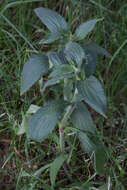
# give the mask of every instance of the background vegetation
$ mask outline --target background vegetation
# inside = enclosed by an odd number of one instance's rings
[[[98,23],[94,31],[88,36],[86,40],[91,40],[95,42],[108,50],[113,56],[111,61],[101,57],[95,74],[103,84],[107,95],[108,109],[108,119],[104,119],[99,115],[94,113],[93,117],[98,128],[100,136],[108,148],[110,158],[107,165],[107,171],[103,177],[96,174],[90,160],[82,150],[78,141],[67,137],[67,141],[72,153],[71,160],[68,166],[69,176],[65,173],[64,168],[61,169],[57,177],[57,182],[56,189],[89,189],[90,186],[100,190],[123,190],[127,188],[127,99],[127,35],[126,31],[127,25],[127,4],[126,0],[119,1],[117,0],[108,0],[104,1],[98,0],[48,0],[1,0],[0,3],[0,189],[6,189],[10,190],[17,189],[27,190],[36,189],[42,189],[46,190],[50,189],[49,174],[48,164],[52,162],[57,154],[56,150],[58,145],[58,139],[57,132],[54,132],[49,139],[42,143],[28,142],[26,136],[17,136],[17,132],[22,120],[22,117],[31,104],[37,104],[39,107],[44,102],[47,94],[42,100],[38,84],[23,96],[20,96],[20,77],[23,65],[29,55],[37,50],[43,51],[48,50],[49,46],[45,45],[39,45],[39,41],[45,36],[44,27],[34,13],[33,9],[41,6],[50,8],[57,11],[67,19],[73,23],[73,29],[81,23],[88,19],[104,17],[103,22]],[[82,186],[81,188],[77,186]]]

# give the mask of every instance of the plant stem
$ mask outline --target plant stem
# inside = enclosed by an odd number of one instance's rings
[[[64,135],[64,131],[62,126],[60,126],[59,129],[59,135],[60,143],[59,141],[60,145],[60,151],[63,152],[64,150],[64,141],[63,137]]]
[[[72,112],[74,108],[74,105],[72,104],[68,106],[66,111],[60,124],[59,129],[60,144],[60,151],[63,152],[64,152],[64,128],[68,119]]]

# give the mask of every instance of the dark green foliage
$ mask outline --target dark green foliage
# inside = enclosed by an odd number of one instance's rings
[[[90,76],[90,77],[83,81],[79,81],[77,84],[77,88],[79,93],[84,101],[86,101],[86,103],[87,103],[94,109],[101,114],[106,117],[106,99],[103,88],[102,87],[100,83],[94,76]]]
[[[52,131],[55,127],[58,122],[61,118],[62,115],[64,111],[65,106],[65,102],[62,102],[62,100],[55,100],[57,101],[53,101],[49,102],[37,111],[30,120],[29,124],[28,133],[29,138],[40,142],[44,140]]]
[[[48,72],[49,66],[48,59],[45,55],[39,54],[34,54],[36,55],[32,55],[25,64],[22,72],[21,85],[21,94],[22,94],[28,90],[40,77],[42,75],[43,75]]]
[[[95,163],[96,169],[98,173],[103,173],[106,156],[103,143],[98,139],[96,129],[89,111],[82,101],[84,100],[89,106],[105,117],[106,117],[106,99],[103,88],[100,83],[93,75],[96,67],[98,54],[102,54],[110,58],[110,54],[104,49],[94,43],[90,43],[81,45],[75,41],[79,40],[83,40],[89,32],[91,32],[97,22],[103,19],[94,19],[89,21],[82,24],[78,27],[73,36],[68,28],[67,24],[64,19],[57,13],[53,11],[46,8],[36,8],[35,11],[37,15],[50,31],[47,41],[43,42],[49,43],[59,39],[66,39],[68,41],[64,45],[60,46],[57,51],[49,52],[47,54],[48,58],[45,56],[41,57],[43,60],[40,59],[40,54],[32,57],[28,60],[24,66],[22,75],[23,85],[21,88],[21,93],[25,92],[29,88],[41,77],[48,71],[48,75],[44,84],[43,88],[42,93],[44,93],[46,88],[54,85],[62,87],[63,89],[56,97],[60,96],[60,99],[49,102],[42,107],[31,117],[28,128],[28,137],[33,140],[41,142],[50,135],[53,130],[58,124],[59,130],[60,150],[65,154],[64,148],[63,131],[66,127],[70,120],[73,127],[77,131],[77,135],[82,144],[82,145],[90,157],[93,153],[95,156]],[[50,177],[52,186],[54,186],[57,173],[64,161],[63,157],[60,156],[52,163],[50,173]],[[96,142],[91,138],[96,138]],[[66,37],[67,31],[69,31],[67,36]],[[65,101],[68,102],[66,105]],[[73,42],[70,39],[74,40]]]

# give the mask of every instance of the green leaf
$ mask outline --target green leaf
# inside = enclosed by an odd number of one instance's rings
[[[83,40],[88,34],[88,33],[92,31],[94,27],[97,22],[102,20],[104,19],[93,19],[91,20],[83,23],[76,29],[75,34],[75,38],[76,36],[77,40]]]
[[[86,133],[80,132],[78,135],[78,137],[82,145],[82,146],[88,154],[91,158],[92,153],[95,151],[96,147],[94,143],[92,141],[88,136]]]
[[[47,27],[52,33],[56,33],[64,30],[67,30],[67,24],[63,17],[56,12],[47,8],[36,8],[35,11],[36,14]]]
[[[53,101],[49,102],[42,107],[34,114],[30,120],[29,124],[28,133],[28,137],[33,140],[40,142],[44,140],[52,131],[55,127],[58,122],[59,118],[60,119],[63,112],[66,104],[61,100],[55,100],[57,101]]]
[[[38,109],[39,111],[40,107],[36,105],[32,104],[31,104],[25,115],[23,117],[22,122],[19,129],[18,128],[17,135],[21,135],[25,133],[26,131],[27,133],[28,127],[28,123],[30,119],[32,114],[34,114]]]
[[[83,62],[81,69],[82,68],[83,71],[84,69],[86,77],[89,77],[91,74],[92,76],[95,71],[98,60],[97,54],[95,52],[88,49],[87,46],[83,46],[86,56],[86,60],[87,61]]]
[[[68,59],[67,61],[66,54],[63,52],[65,51],[60,51],[59,50],[58,55],[63,65],[64,64],[69,64]]]
[[[83,62],[82,66],[82,70],[86,71],[85,72],[86,77],[89,77],[91,74],[92,76],[95,71],[98,60],[98,57],[96,57],[100,54],[102,54],[110,58],[111,56],[105,49],[99,46],[95,43],[90,42],[90,43],[83,45],[82,48],[84,49],[86,56],[86,62]]]
[[[57,78],[53,78],[47,81],[46,82],[44,86],[45,88],[51,86],[55,85],[55,84],[59,83],[59,79]]]
[[[40,108],[39,106],[33,104],[32,103],[26,113],[28,115],[29,114],[33,114],[37,112]]]
[[[70,75],[74,73],[74,70],[72,66],[68,64],[63,64],[61,65],[60,65],[54,68],[54,69],[49,76],[49,77],[53,78],[57,78],[62,79],[68,77],[66,78],[70,77],[69,78],[73,75]]]
[[[31,117],[31,116],[29,113],[27,116],[27,114],[23,116],[22,122],[19,129],[18,130],[16,134],[20,136],[21,135],[22,135],[26,132],[27,133],[28,126],[28,122]]]
[[[48,54],[47,54],[49,59],[54,66],[58,66],[62,64],[62,60],[60,59],[59,54],[58,52],[48,52]]]
[[[91,157],[94,152],[94,161],[96,172],[98,172],[98,174],[104,174],[104,166],[107,160],[107,156],[106,154],[105,147],[102,142],[98,139],[98,137],[93,136],[89,136],[86,134],[82,132],[80,132],[78,136],[78,137],[82,144],[82,146],[88,154]]]
[[[77,88],[79,93],[82,97],[82,99],[92,107],[92,108],[105,117],[106,117],[106,98],[104,93],[104,89],[102,87],[100,83],[94,76],[90,76],[90,77],[83,81],[79,81],[77,85]]]
[[[91,117],[90,113],[85,105],[81,102],[79,103],[77,103],[75,108],[73,112],[72,111],[71,119],[73,126],[85,132],[95,133],[95,130],[92,118]]]
[[[21,79],[21,94],[22,94],[28,90],[39,78],[42,75],[48,72],[49,66],[49,64],[47,56],[46,56],[42,54],[35,54],[31,56],[25,64],[23,68]]]
[[[108,51],[100,46],[93,42],[90,42],[90,43],[83,45],[83,49],[84,49],[86,53],[87,50],[91,52],[91,53],[95,53],[96,55],[100,55],[100,54],[104,55],[109,58],[111,58],[112,57],[110,53],[108,53]]]
[[[66,156],[62,154],[56,158],[51,165],[50,170],[50,177],[51,185],[54,186],[55,184],[56,177],[59,170],[63,164],[66,159]]]
[[[50,87],[55,85],[59,83],[60,82],[59,78],[53,78],[45,82],[44,86],[42,90],[42,94],[48,86],[49,87]]]
[[[102,54],[110,58],[111,58],[111,55],[103,48],[97,45],[96,43],[90,42],[90,43],[83,45],[82,48],[84,49],[86,56],[86,62],[84,62],[82,66],[84,67],[82,69],[86,70],[85,71],[86,76],[89,77],[91,74],[92,76],[95,71],[98,60],[98,57],[97,56],[101,54]]]
[[[51,164],[49,164],[42,166],[42,167],[35,171],[32,175],[36,177],[37,177],[45,170],[51,166]]]
[[[48,54],[47,54],[50,61],[54,66],[58,66],[62,64],[62,63],[57,52],[48,52]]]
[[[80,67],[82,63],[83,59],[85,59],[85,53],[82,47],[77,43],[73,42],[70,42],[66,44],[65,51],[64,51],[68,58],[69,58],[73,61]]]
[[[49,33],[46,37],[39,42],[39,44],[49,44],[60,39],[61,35],[60,33]]]
[[[106,162],[106,157],[107,159],[106,153],[103,146],[101,146],[99,147],[98,145],[95,151],[95,164],[96,170],[99,174],[103,174],[104,172],[104,166]]]
[[[48,56],[49,59],[54,66],[58,66],[64,64],[68,64],[68,62],[63,51],[59,51],[61,52],[48,52],[47,56]]]

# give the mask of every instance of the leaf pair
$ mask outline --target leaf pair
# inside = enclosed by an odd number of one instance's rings
[[[63,17],[56,12],[51,10],[47,8],[39,8],[35,9],[35,11],[36,14],[40,19],[47,27],[50,31],[51,33],[48,35],[47,35],[45,39],[40,42],[42,43],[51,43],[59,39],[60,39],[64,32],[68,30],[68,28],[67,23]],[[104,19],[92,19],[92,20],[85,22],[78,27],[75,32],[74,37],[75,40],[83,40],[88,34],[88,33],[92,31],[94,27],[97,22],[102,20]]]
[[[35,11],[36,14],[40,19],[47,27],[50,31],[51,33],[48,35],[47,35],[45,39],[40,42],[42,43],[51,43],[59,39],[60,39],[61,36],[64,31],[67,31],[68,27],[66,22],[63,17],[56,12],[51,10],[47,8],[39,8],[35,9]]]
[[[70,61],[74,63],[76,67],[77,66],[80,67],[82,63],[85,58],[85,52],[83,48],[77,43],[73,42],[69,42],[65,45],[65,49],[63,51],[57,52],[48,52],[48,54],[47,54],[51,63],[54,67],[64,64],[69,64],[70,62]]]
[[[103,54],[108,57],[111,57],[109,53],[104,49],[94,43],[90,43],[85,45],[82,47],[78,44],[73,42],[68,42],[66,46],[64,51],[58,52],[49,52],[46,57],[46,55],[40,54],[35,54],[31,56],[25,64],[23,68],[21,80],[21,94],[22,94],[28,90],[39,78],[39,77],[44,75],[44,74],[48,73],[50,65],[49,63],[51,62],[55,68],[55,70],[51,73],[50,77],[54,78],[45,85],[49,86],[57,83],[58,79],[62,78],[66,77],[65,76],[70,78],[68,74],[72,74],[74,71],[72,67],[69,64],[67,59],[71,59],[77,66],[80,69],[81,66],[81,71],[85,70],[84,71],[87,77],[88,77],[94,73],[96,67],[97,61],[97,55],[99,54]],[[85,58],[86,62],[84,64],[84,60]]]
[[[49,61],[52,63],[55,68],[49,77],[53,78],[45,84],[45,87],[50,86],[54,84],[56,84],[59,79],[68,78],[70,78],[72,73],[74,72],[73,68],[69,65],[64,52],[49,52],[48,55],[48,57],[46,55],[40,54],[35,54],[31,56],[25,64],[23,68],[21,79],[21,95],[27,91],[38,79],[49,71]],[[77,55],[75,52],[74,56],[77,63],[80,58],[80,54],[76,59]]]
[[[29,124],[29,137],[34,140],[41,141],[45,139],[52,131],[55,127],[61,117],[62,114],[64,110],[66,103],[62,100],[58,100],[56,101],[52,101],[46,104],[34,114]],[[101,114],[106,117],[106,100],[103,89],[99,82],[94,76],[91,77],[83,81],[79,81],[77,85],[77,88],[79,92],[81,99],[88,103],[91,107]],[[93,127],[93,123],[89,112],[83,103],[78,103],[72,115],[72,123],[81,130],[92,133],[96,130]]]

